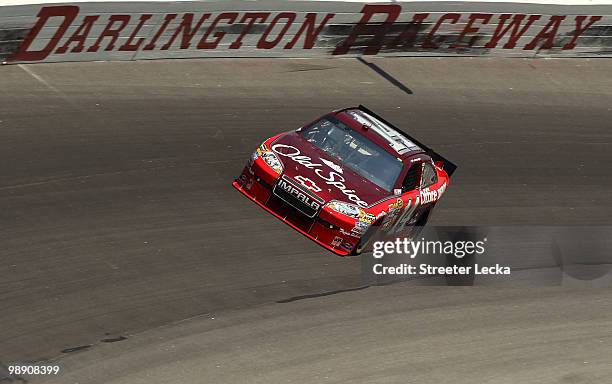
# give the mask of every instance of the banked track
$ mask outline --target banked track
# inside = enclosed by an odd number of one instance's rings
[[[348,291],[362,286],[359,258],[340,259],[322,250],[252,204],[231,188],[231,182],[259,141],[277,132],[295,128],[331,109],[363,103],[448,156],[461,167],[433,217],[433,224],[510,225],[610,225],[612,181],[606,166],[611,162],[612,68],[606,60],[423,59],[223,60],[5,66],[0,68],[0,325],[0,364],[57,359],[65,372],[56,382],[282,382],[438,382],[451,376],[459,383],[598,382],[610,377],[611,323],[610,290],[442,288],[398,284],[279,304],[294,297]]]

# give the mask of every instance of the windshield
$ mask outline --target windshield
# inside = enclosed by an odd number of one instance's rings
[[[391,191],[403,167],[402,161],[354,130],[350,128],[340,121],[330,116],[327,116],[302,131],[303,137],[314,145],[340,161],[351,170],[386,190]]]

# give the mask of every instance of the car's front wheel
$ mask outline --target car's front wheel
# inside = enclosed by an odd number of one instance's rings
[[[354,255],[359,255],[370,246],[375,234],[377,233],[382,223],[382,217],[373,223],[372,223],[364,235],[362,236],[357,245],[354,252]]]

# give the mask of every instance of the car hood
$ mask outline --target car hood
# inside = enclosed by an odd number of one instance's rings
[[[295,180],[311,192],[326,201],[337,200],[358,205],[364,208],[392,195],[392,194],[351,170],[339,161],[313,145],[305,139],[297,132],[292,132],[284,135],[275,140],[270,146],[284,165],[284,175]]]

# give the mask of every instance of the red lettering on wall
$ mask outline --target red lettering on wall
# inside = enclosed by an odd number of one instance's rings
[[[208,19],[211,14],[207,13],[203,14],[199,20],[192,29],[193,13],[187,13],[183,15],[183,20],[172,36],[168,41],[168,42],[161,47],[161,50],[166,50],[170,48],[174,42],[178,35],[182,33],[182,37],[180,47],[182,49],[188,49],[195,34],[200,28],[204,21]]]
[[[448,21],[451,24],[455,24],[460,20],[461,15],[457,13],[448,13],[440,17],[440,18],[434,26],[430,31],[425,40],[422,44],[422,47],[428,49],[437,49],[439,44],[444,41],[444,36],[439,37],[435,43],[434,40],[435,35],[442,24]]]
[[[105,38],[110,37],[110,41],[106,47],[104,51],[110,51],[114,49],[114,45],[118,38],[120,33],[128,24],[131,17],[130,15],[111,15],[107,25],[94,44],[90,46],[87,52],[97,52],[100,47],[101,43]],[[116,23],[119,26],[115,26]]]
[[[468,43],[464,45],[463,41],[466,35],[473,34],[477,33],[479,30],[479,26],[474,27],[474,25],[478,20],[481,24],[485,25],[489,22],[492,17],[492,14],[479,13],[475,13],[470,15],[468,21],[464,27],[462,31],[458,37],[456,42],[449,47],[452,48],[465,48],[472,47],[475,43],[478,36],[472,36]]]
[[[207,40],[210,35],[216,28],[219,22],[225,21],[229,24],[233,24],[238,16],[238,12],[228,12],[219,14],[211,24],[196,47],[199,49],[215,49],[218,45],[221,40],[226,33],[219,31],[214,34],[215,40],[211,42],[207,41]]]
[[[554,43],[554,39],[562,22],[565,18],[565,16],[551,16],[548,24],[535,36],[531,42],[524,46],[523,50],[532,50],[536,47],[539,40],[545,39],[545,41],[540,47],[540,49],[548,49],[552,48]]]
[[[414,15],[412,20],[393,41],[388,44],[389,49],[397,49],[403,47],[413,47],[418,33],[423,23],[429,15],[429,13],[419,13]]]
[[[229,46],[229,49],[237,49],[241,47],[244,36],[249,33],[252,27],[255,22],[261,23],[265,22],[267,18],[270,14],[270,12],[247,12],[243,17],[240,22],[241,23],[248,22],[237,39]]]
[[[333,55],[339,55],[346,54],[355,43],[358,36],[363,35],[375,35],[364,50],[363,54],[372,55],[378,53],[382,45],[384,38],[389,26],[396,21],[401,11],[402,7],[397,4],[378,5],[366,4],[361,11],[363,15],[361,19],[352,30],[349,36],[333,50]],[[375,14],[386,14],[386,18],[384,22],[380,23],[370,24],[370,21]]]
[[[264,32],[261,37],[257,45],[257,49],[270,49],[276,46],[281,40],[296,18],[296,14],[293,12],[282,12],[277,15],[270,24],[268,28]],[[267,38],[281,19],[286,19],[283,27],[276,37],[273,41],[267,41]]]
[[[142,37],[135,43],[133,42],[135,38],[138,34],[147,20],[148,20],[153,16],[150,14],[144,14],[140,16],[138,25],[134,29],[132,33],[128,39],[119,49],[119,51],[137,51],[144,42],[146,38]]]
[[[20,46],[16,54],[6,61],[39,61],[43,60],[51,53],[58,43],[79,12],[79,6],[51,6],[49,7],[42,7],[37,16],[38,20]],[[63,21],[49,41],[43,49],[35,51],[30,51],[29,48],[46,24],[49,19],[54,17],[62,17]]]
[[[306,49],[312,49],[316,41],[317,36],[318,36],[328,21],[332,19],[335,15],[334,13],[330,13],[326,14],[319,26],[315,28],[317,13],[309,13],[305,15],[305,19],[300,28],[291,41],[286,44],[282,49],[292,49],[300,38],[303,33],[305,33],[305,36],[303,48]]]
[[[297,20],[297,12],[288,11],[275,13],[273,19],[270,12],[223,12],[216,15],[208,27],[203,24],[211,18],[211,13],[151,14],[112,14],[100,23],[101,14],[84,15],[79,18],[80,8],[76,6],[42,6],[33,27],[15,54],[6,61],[42,61],[55,54],[77,53],[107,51],[141,51],[196,48],[191,44],[194,38],[199,39],[197,49],[220,49],[228,56],[227,49],[236,50],[248,44],[247,51],[255,48],[265,50],[281,47],[285,50],[313,48],[335,14],[310,12],[301,20]],[[437,50],[443,45],[453,49],[467,49],[483,45],[480,40],[485,24],[493,31],[484,48],[516,49],[520,40],[522,50],[551,49],[557,43],[560,49],[569,50],[576,48],[578,41],[604,16],[566,15],[544,16],[540,15],[477,13],[444,13],[436,20],[429,21],[430,13],[414,13],[409,20],[398,22],[402,9],[400,4],[363,4],[358,22],[353,24],[346,38],[334,48],[332,55],[343,55],[363,47],[362,54],[369,55],[377,54],[385,47],[390,50],[408,49],[423,41],[419,48]],[[222,41],[231,30],[243,28],[233,42],[228,40],[219,48]],[[558,34],[565,21],[567,29],[574,30],[565,34]],[[297,30],[295,35],[286,37],[290,30]],[[97,36],[91,34],[98,29],[102,32]],[[534,25],[543,18],[542,25]],[[158,45],[161,39],[168,39]],[[127,30],[133,17],[132,26]],[[389,33],[394,25],[394,33]]]
[[[490,49],[496,47],[498,43],[508,31],[512,28],[512,31],[507,43],[502,47],[505,49],[511,49],[515,47],[517,42],[533,23],[541,17],[538,15],[530,15],[527,22],[521,29],[521,21],[525,18],[526,14],[516,14],[511,22],[504,28],[505,22],[513,15],[509,14],[501,14],[498,25],[490,41],[484,47]]]
[[[144,50],[153,50],[155,47],[157,42],[163,33],[164,33],[171,21],[175,19],[177,15],[177,14],[172,13],[174,14],[168,14],[164,17],[164,21],[163,23],[158,30],[153,38],[144,48]]]
[[[60,54],[64,54],[68,49],[71,43],[78,43],[70,52],[75,53],[82,52],[84,48],[84,45],[89,34],[95,21],[99,18],[99,15],[95,15],[93,16],[87,16],[84,18],[82,23],[72,35],[66,42],[66,43],[55,51],[55,53]]]
[[[582,23],[588,16],[576,16],[575,20],[576,28],[573,33],[574,34],[572,40],[563,46],[562,50],[570,50],[576,48],[576,43],[579,37],[586,31],[596,22],[602,19],[602,16],[591,16],[589,21],[583,28]]]

